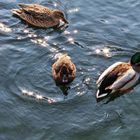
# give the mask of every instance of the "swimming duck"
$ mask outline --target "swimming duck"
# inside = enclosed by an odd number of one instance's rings
[[[59,26],[61,21],[62,21],[67,24],[68,24],[68,21],[66,20],[62,11],[55,9],[54,10],[52,9],[47,8],[49,7],[45,7],[41,5],[35,4],[19,4],[20,8],[21,9],[14,9],[13,8],[12,13],[20,17],[21,19],[34,26],[44,28],[54,27],[58,27]]]
[[[52,72],[53,78],[55,81],[57,86],[58,85],[66,85],[72,82],[74,79],[76,75],[76,67],[73,62],[72,62],[70,57],[66,54],[63,54],[63,55],[59,57],[57,61],[52,65]]]
[[[123,62],[117,62],[112,65],[103,72],[100,76],[96,83],[98,88],[96,95],[96,97],[97,101],[110,95],[112,95],[117,92],[122,93],[124,93],[128,91],[131,91],[135,85],[136,86],[139,82],[140,74],[140,52],[136,52],[131,58],[130,62],[127,63]]]

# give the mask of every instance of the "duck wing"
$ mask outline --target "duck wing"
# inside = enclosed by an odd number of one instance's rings
[[[103,72],[103,73],[99,78],[97,82],[98,90],[96,94],[97,99],[98,98],[101,98],[107,96],[110,92],[111,94],[112,90],[116,90],[120,88],[128,82],[131,78],[133,74],[131,76],[131,71],[128,70],[131,68],[130,64],[122,62],[118,62],[112,65],[107,69]],[[128,74],[125,73],[129,72],[128,73]],[[129,78],[128,76],[129,74]]]
[[[108,74],[109,75],[111,71],[117,67],[118,66],[122,64],[124,64],[124,62],[117,62],[115,63],[109,67],[101,74],[96,83],[98,87],[99,85],[100,87],[101,82],[105,79],[105,76],[106,78]]]
[[[124,73],[123,74],[123,75],[114,82],[109,88],[113,90],[123,90],[121,91],[126,90],[134,86],[137,82],[139,78],[139,74],[137,73],[136,73],[132,68],[128,70]]]
[[[19,4],[19,5],[24,12],[29,15],[31,15],[36,18],[42,19],[46,19],[47,18],[48,19],[52,19],[51,14],[52,12],[53,11],[48,8],[41,5],[35,4]]]

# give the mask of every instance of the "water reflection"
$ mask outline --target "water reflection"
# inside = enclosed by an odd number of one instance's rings
[[[124,139],[131,139],[135,133],[135,138],[139,139],[139,129],[138,125],[139,119],[139,94],[135,94],[131,96],[125,96],[125,98],[120,98],[106,105],[97,104],[95,100],[95,82],[104,64],[109,65],[117,60],[127,59],[134,51],[139,51],[139,26],[133,26],[135,22],[139,25],[139,12],[139,6],[132,9],[133,1],[106,1],[67,1],[61,0],[62,3],[59,3],[60,0],[50,1],[40,0],[35,2],[46,5],[49,1],[53,7],[61,7],[68,16],[69,22],[70,20],[69,28],[61,32],[56,30],[27,28],[23,29],[26,26],[10,15],[10,9],[17,7],[19,1],[15,0],[15,4],[9,1],[11,0],[1,1],[1,20],[7,26],[0,25],[0,32],[9,34],[1,39],[1,44],[5,49],[1,51],[1,124],[1,132],[4,131],[2,137],[6,139],[21,137],[25,139],[54,139],[95,139],[109,139],[113,138]],[[62,103],[64,100],[61,92],[58,87],[56,87],[51,76],[51,65],[54,58],[66,52],[71,55],[77,65],[77,77],[72,85],[70,85],[71,89],[63,90],[69,92],[68,98],[68,102]],[[9,86],[13,85],[13,80],[16,80],[17,85],[22,87],[24,90],[20,92],[15,90],[10,91]],[[118,117],[113,112],[120,109],[123,113],[123,117]],[[24,101],[14,95],[12,91],[15,91],[15,94],[19,94]],[[17,128],[22,130],[23,134],[18,133]],[[122,18],[112,19],[114,15]],[[34,1],[28,0],[24,3],[31,3]],[[79,43],[85,46],[80,48],[78,43]],[[122,33],[119,29],[126,29]],[[14,79],[14,75],[15,73],[18,79]],[[111,59],[105,59],[112,56],[114,57]],[[44,102],[47,104],[36,104]],[[49,103],[54,103],[53,105],[49,105]],[[14,40],[16,34],[16,40]],[[21,49],[27,49],[24,51]]]
[[[55,1],[53,4],[54,7],[58,7],[58,5]]]
[[[11,32],[12,32],[12,29],[10,28],[6,25],[2,23],[0,23],[0,31],[4,32],[8,32],[6,33]]]
[[[70,31],[66,30],[65,29],[64,34],[67,35],[71,34]]]
[[[63,86],[58,86],[61,90],[63,94],[63,95],[67,96],[68,95],[68,91],[70,88],[70,86],[68,85],[61,85]]]
[[[77,34],[78,32],[78,30],[76,29],[71,32],[67,30],[66,30],[62,33],[65,35]]]
[[[56,100],[49,97],[44,96],[40,94],[35,93],[35,92],[24,89],[21,90],[21,91],[24,96],[31,97],[37,100],[44,101],[42,100],[46,100],[49,104],[50,102],[50,104],[56,102]]]
[[[76,30],[73,30],[73,33],[76,34],[78,33],[78,30],[74,29]]]
[[[97,99],[95,100],[98,102],[100,102],[104,100],[104,104],[107,104],[113,101],[121,96],[125,94],[126,93],[115,92],[117,93],[113,93],[112,95],[109,95],[103,98]]]
[[[70,9],[69,8],[68,13],[74,13],[79,12],[80,8],[72,8],[74,9]]]
[[[112,56],[110,48],[105,47],[100,49],[99,48],[95,49],[95,53],[99,55],[102,55],[107,57],[111,57]]]
[[[73,37],[69,37],[68,40],[68,41],[70,44],[74,44],[75,42],[74,38]]]

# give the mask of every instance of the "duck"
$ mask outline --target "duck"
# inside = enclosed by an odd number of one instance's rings
[[[76,76],[76,67],[74,63],[72,61],[70,57],[71,56],[66,55],[68,54],[64,54],[60,56],[57,60],[52,66],[52,72],[53,78],[55,81],[56,85],[61,86],[70,84],[75,78]]]
[[[61,10],[55,9],[51,9],[47,7],[37,4],[19,4],[20,8],[18,9],[14,9],[13,8],[12,13],[20,18],[29,24],[36,27],[45,28],[55,27],[59,27],[59,26],[61,23],[61,21],[66,24],[68,24],[68,22],[65,17],[63,12]]]
[[[131,58],[129,62],[117,62],[108,67],[99,77],[96,83],[97,87],[97,91],[96,96],[97,101],[101,101],[100,100],[105,98],[109,96],[115,95],[115,93],[128,93],[133,90],[134,87],[139,83],[140,77],[140,52],[136,52],[135,54],[131,56]]]

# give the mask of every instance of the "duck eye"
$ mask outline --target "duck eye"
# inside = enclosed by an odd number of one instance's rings
[[[64,17],[64,14],[60,12],[59,15],[62,17]]]

